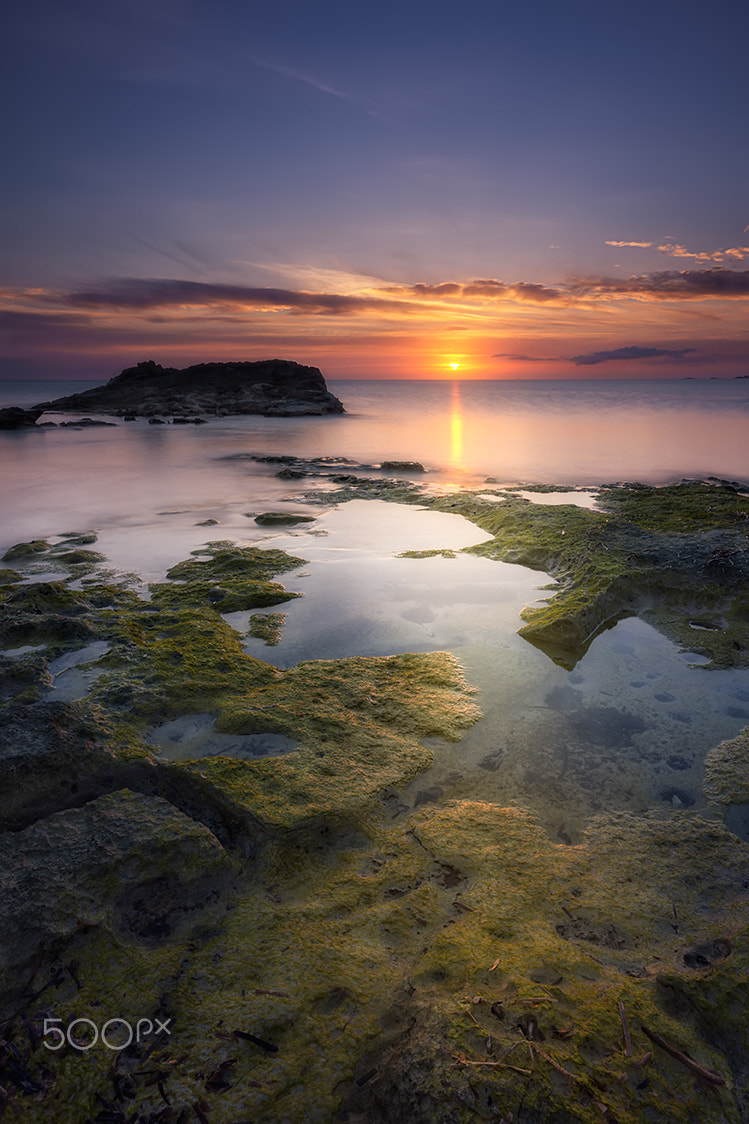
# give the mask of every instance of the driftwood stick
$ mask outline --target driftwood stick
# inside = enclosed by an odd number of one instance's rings
[[[473,1060],[463,1057],[458,1057],[455,1064],[476,1067],[498,1067],[508,1069],[526,1076],[532,1076],[532,1071],[506,1063],[502,1061],[481,1061]]]
[[[714,1086],[724,1086],[727,1081],[718,1073],[701,1065],[657,1034],[649,1030],[645,1025],[641,1023],[641,1029],[650,1040],[687,1068],[701,1081]]]
[[[577,1075],[572,1073],[565,1068],[551,1056],[544,1051],[535,1043],[529,1043],[531,1052],[538,1055],[546,1061],[561,1074],[567,1078],[578,1084],[587,1085],[586,1081]]]
[[[619,1000],[618,1005],[625,1043],[625,1052],[628,1057],[632,1057],[632,1046],[629,1028],[626,1014],[623,1003]]]

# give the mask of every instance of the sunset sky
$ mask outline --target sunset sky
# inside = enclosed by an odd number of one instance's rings
[[[141,358],[178,366],[211,359],[289,358],[319,366],[328,378],[623,378],[749,375],[749,3],[726,0],[569,1],[387,0],[262,0],[25,0],[4,15],[0,289],[0,377],[108,377]]]

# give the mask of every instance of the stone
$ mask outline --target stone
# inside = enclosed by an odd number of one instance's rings
[[[9,430],[13,429],[33,427],[43,412],[42,408],[23,409],[19,407],[9,407],[0,410],[0,430]]]
[[[0,970],[6,980],[23,969],[41,949],[70,938],[82,926],[106,924],[123,936],[149,943],[164,939],[198,903],[203,903],[224,882],[232,864],[212,832],[176,810],[166,800],[123,790],[102,796],[83,807],[56,813],[18,832],[6,832],[0,839]]]
[[[393,471],[411,473],[422,473],[426,471],[423,465],[417,462],[409,461],[395,461],[383,461],[380,466],[382,470],[389,471]]]
[[[260,414],[267,416],[293,416],[311,414],[336,414],[344,412],[342,403],[327,390],[324,379],[319,369],[286,360],[273,359],[256,362],[202,363],[182,369],[166,368],[152,361],[142,362],[124,371],[102,386],[40,404],[35,409],[40,413],[45,409],[66,412],[83,410],[105,414],[146,416],[153,424],[158,424],[158,415],[172,416],[177,424],[194,423],[198,415]]]
[[[289,512],[264,512],[254,516],[254,520],[257,524],[262,526],[293,525],[303,523],[313,522],[316,517],[307,515]]]

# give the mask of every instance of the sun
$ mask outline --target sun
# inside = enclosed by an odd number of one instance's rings
[[[456,362],[452,362],[447,364],[448,367],[454,371],[458,370],[460,367],[460,363]]]

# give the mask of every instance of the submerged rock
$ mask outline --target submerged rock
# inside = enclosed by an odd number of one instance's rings
[[[323,376],[318,369],[285,360],[274,359],[255,362],[201,363],[184,369],[166,368],[152,361],[143,362],[124,371],[102,386],[39,404],[34,410],[75,411],[84,410],[101,413],[144,416],[157,422],[157,414],[195,421],[197,415],[261,414],[267,416],[292,416],[310,414],[336,414],[344,412],[342,403],[327,390]]]

